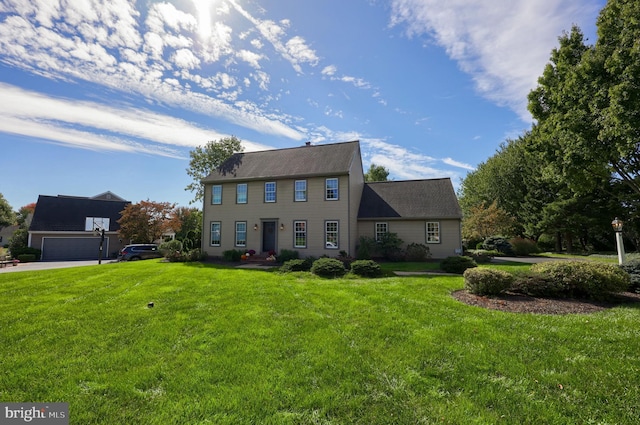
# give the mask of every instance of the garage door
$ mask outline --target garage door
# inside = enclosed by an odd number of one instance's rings
[[[90,238],[49,238],[45,237],[43,240],[42,259],[44,261],[86,260],[97,260],[99,255],[100,237]],[[103,258],[108,257],[108,240],[106,237],[103,248]]]

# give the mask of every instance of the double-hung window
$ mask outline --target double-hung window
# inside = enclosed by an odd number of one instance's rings
[[[294,184],[295,184],[295,188],[294,201],[298,202],[307,201],[307,181],[305,180],[296,180]]]
[[[384,222],[379,222],[375,223],[375,240],[379,242],[380,241],[381,241],[386,233],[388,233],[388,223]]]
[[[241,247],[245,247],[247,242],[247,222],[235,222],[235,246]]]
[[[222,203],[222,186],[220,185],[213,185],[212,188],[211,196],[212,196],[211,204],[217,205]]]
[[[326,200],[338,200],[339,198],[338,183],[338,178],[326,178],[325,191],[326,194],[325,197]]]
[[[339,221],[325,221],[325,247],[328,249],[338,249],[339,247],[338,233],[339,227]]]
[[[426,243],[440,243],[440,222],[426,222]]]
[[[265,195],[264,202],[276,202],[276,182],[266,182],[265,185]]]
[[[307,221],[294,221],[294,248],[307,248]]]
[[[247,202],[247,184],[245,183],[239,183],[241,184],[237,184],[236,203],[239,204],[246,204]]]
[[[221,244],[221,222],[211,222],[211,238],[210,245],[213,246],[220,246]]]

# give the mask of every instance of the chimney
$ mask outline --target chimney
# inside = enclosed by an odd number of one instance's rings
[[[311,146],[311,142],[309,141],[308,141],[304,144],[307,146]]]

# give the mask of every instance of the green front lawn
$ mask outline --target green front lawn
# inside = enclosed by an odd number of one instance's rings
[[[240,270],[208,265],[165,263],[154,260],[57,270],[0,274],[0,402],[70,402],[70,424],[487,424],[633,424],[640,418],[640,309],[625,306],[592,315],[544,316],[510,314],[468,306],[455,301],[449,294],[463,285],[462,277],[426,276],[324,280],[305,273],[286,275],[256,270]]]

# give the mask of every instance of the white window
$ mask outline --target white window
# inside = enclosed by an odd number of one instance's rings
[[[215,185],[213,186],[212,187],[212,198],[211,203],[214,204],[221,204],[222,202],[222,186],[220,185]]]
[[[303,201],[307,201],[307,181],[305,180],[298,180],[296,181],[295,182],[295,190],[294,201],[299,202]]]
[[[388,233],[388,223],[384,222],[377,222],[379,223],[375,223],[375,240],[377,241],[381,241],[386,233]]]
[[[237,184],[237,198],[236,200],[237,204],[246,204],[247,202],[247,184],[245,183],[240,183],[242,184]]]
[[[440,222],[426,222],[426,243],[440,243]]]
[[[326,191],[325,189],[326,194],[325,199],[328,200],[338,200],[339,198],[338,185],[338,178],[329,178],[327,179],[326,180]]]
[[[265,202],[276,202],[276,182],[266,182],[265,185]]]
[[[294,248],[307,248],[307,221],[294,221]]]
[[[338,230],[338,225],[339,225],[338,221],[325,221],[325,247],[328,249],[339,249]]]
[[[109,231],[110,218],[94,217],[86,217],[85,224],[85,231],[90,231],[92,232],[98,230],[102,230]]]
[[[241,247],[245,247],[246,245],[247,229],[247,223],[245,222],[236,222],[235,224],[236,228],[235,235],[235,246]]]
[[[221,223],[219,222],[211,222],[211,243],[210,241],[211,246],[220,246],[221,244]]]

